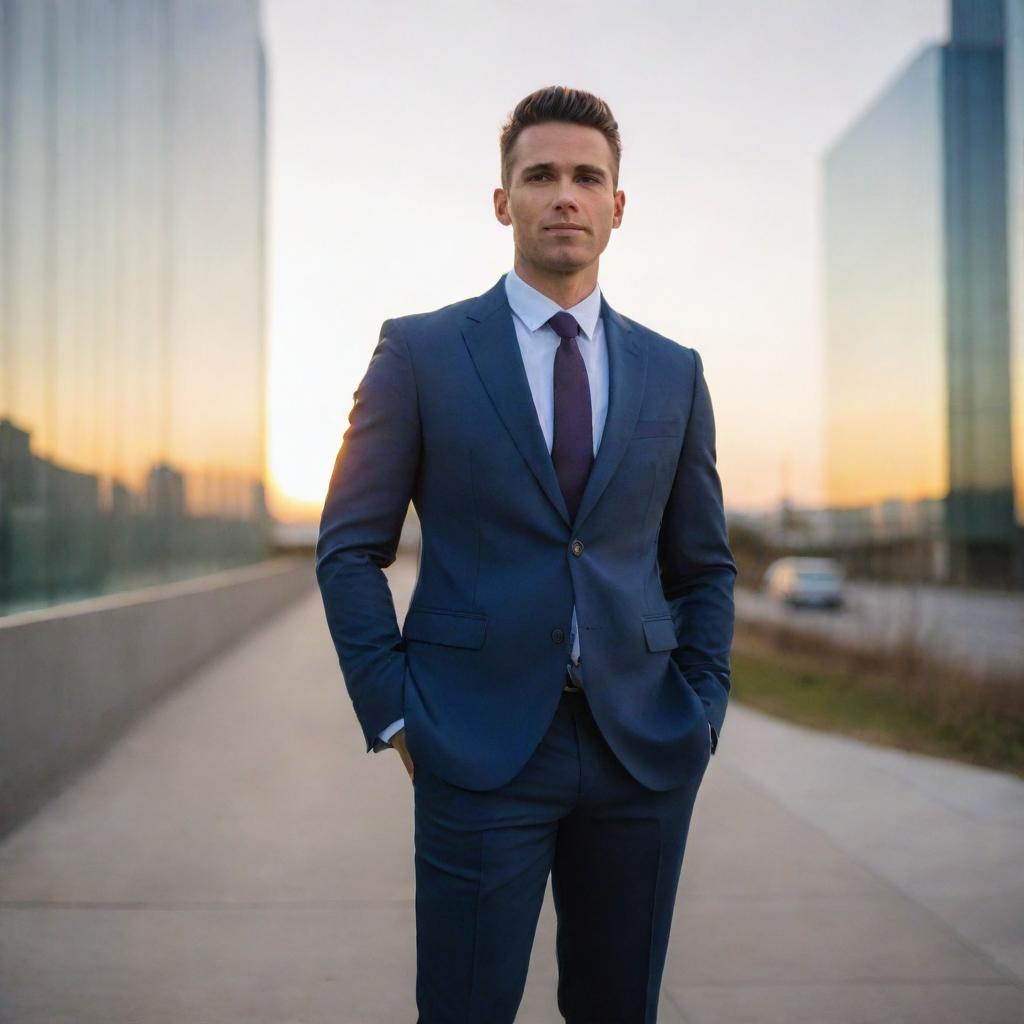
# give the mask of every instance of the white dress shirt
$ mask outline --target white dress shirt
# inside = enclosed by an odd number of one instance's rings
[[[549,453],[553,446],[554,422],[554,359],[561,339],[547,321],[563,307],[527,283],[511,269],[505,278],[505,290],[512,312],[517,340],[539,422]],[[609,389],[608,357],[603,324],[600,316],[601,294],[598,284],[588,296],[567,310],[576,320],[581,328],[576,342],[586,367],[591,397],[593,448],[596,457],[607,417]],[[571,659],[576,665],[580,665],[581,651],[575,604],[573,605],[570,631]],[[380,733],[380,745],[374,745],[374,751],[386,748],[392,735],[405,725],[402,717]]]

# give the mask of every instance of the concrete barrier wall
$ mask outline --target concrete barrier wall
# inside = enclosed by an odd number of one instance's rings
[[[199,668],[313,589],[316,583],[312,557],[286,557],[200,577],[0,618],[0,836],[9,832],[115,740],[135,718],[166,692],[187,681]]]

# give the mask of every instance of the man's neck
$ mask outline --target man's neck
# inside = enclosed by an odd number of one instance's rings
[[[597,284],[598,262],[575,273],[565,274],[546,274],[533,267],[523,264],[517,256],[514,262],[515,273],[526,283],[555,302],[563,309],[570,309],[592,293]]]

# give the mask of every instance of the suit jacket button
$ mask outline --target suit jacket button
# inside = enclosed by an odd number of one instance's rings
[[[559,628],[557,628],[552,631],[551,636],[552,640],[557,644],[563,643],[565,639],[565,634],[563,630]]]
[[[582,541],[578,539],[572,541],[571,549],[573,554],[577,557],[581,555],[584,549],[584,545]]]

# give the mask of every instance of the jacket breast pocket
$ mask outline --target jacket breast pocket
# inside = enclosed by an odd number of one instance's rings
[[[404,639],[479,650],[483,645],[486,636],[487,616],[481,613],[421,608],[409,608],[402,630]]]
[[[633,433],[633,438],[660,437],[679,437],[681,433],[681,422],[675,418],[668,420],[638,420]]]
[[[677,648],[679,644],[672,617],[670,615],[645,618],[642,623],[648,649],[652,652],[667,651]]]

